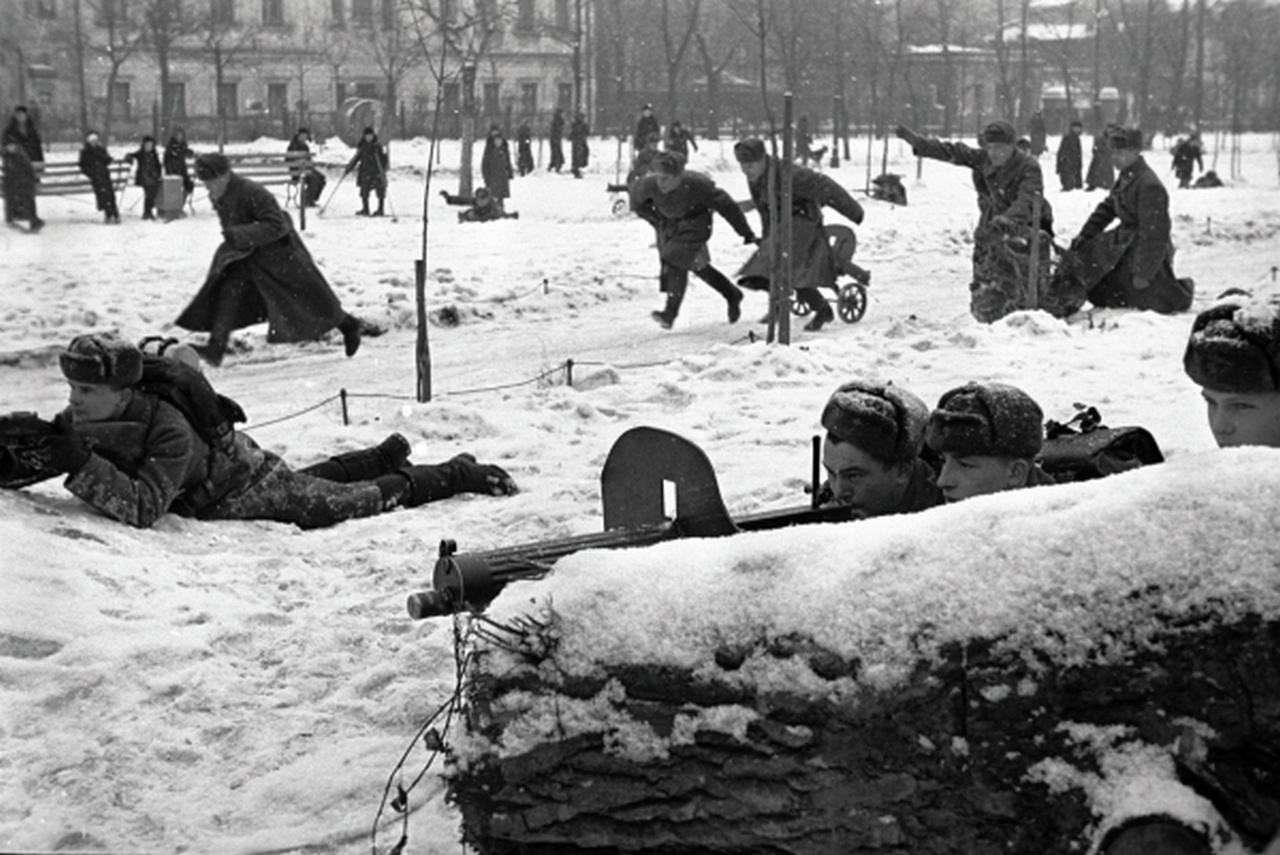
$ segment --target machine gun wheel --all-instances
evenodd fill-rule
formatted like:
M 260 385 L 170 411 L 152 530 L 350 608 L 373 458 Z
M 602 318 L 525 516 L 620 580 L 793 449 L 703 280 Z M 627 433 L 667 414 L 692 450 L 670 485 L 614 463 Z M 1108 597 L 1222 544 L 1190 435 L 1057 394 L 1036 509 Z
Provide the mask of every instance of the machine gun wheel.
M 861 320 L 865 313 L 867 306 L 867 294 L 865 286 L 860 283 L 854 282 L 843 285 L 839 290 L 837 310 L 840 318 L 847 323 L 853 323 Z
M 804 317 L 808 315 L 813 311 L 811 306 L 805 301 L 793 290 L 791 297 L 791 313 L 796 316 L 800 317 Z

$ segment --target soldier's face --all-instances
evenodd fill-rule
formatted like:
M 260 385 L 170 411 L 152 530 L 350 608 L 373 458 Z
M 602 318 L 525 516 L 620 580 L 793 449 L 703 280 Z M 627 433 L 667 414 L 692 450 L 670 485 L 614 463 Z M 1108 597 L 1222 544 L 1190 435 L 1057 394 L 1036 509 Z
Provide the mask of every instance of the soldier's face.
M 990 456 L 962 456 L 950 453 L 943 453 L 943 464 L 937 482 L 948 503 L 1023 486 L 1026 481 L 1028 465 L 1024 460 Z
M 742 171 L 750 180 L 754 180 L 761 176 L 764 172 L 766 167 L 766 163 L 764 159 L 753 161 L 740 161 L 739 164 Z
M 851 443 L 834 441 L 827 435 L 823 445 L 823 463 L 836 504 L 848 507 L 860 518 L 879 516 L 892 513 L 901 501 L 909 476 L 909 468 L 894 464 L 885 464 Z
M 106 384 L 91 384 L 68 381 L 69 391 L 68 400 L 73 421 L 77 423 L 102 421 L 113 417 L 121 413 L 131 394 L 128 389 L 116 389 Z
M 1140 154 L 1136 149 L 1122 148 L 1113 148 L 1111 152 L 1112 161 L 1115 168 L 1122 170 L 1134 163 Z
M 1280 392 L 1262 393 L 1227 393 L 1204 388 L 1201 392 L 1207 406 L 1207 415 L 1210 428 L 1219 447 L 1260 446 L 1280 448 Z
M 679 185 L 681 178 L 681 174 L 671 174 L 664 172 L 655 172 L 657 186 L 661 192 L 668 193 L 672 191 Z
M 202 182 L 204 185 L 212 201 L 216 202 L 222 198 L 226 191 L 229 180 L 229 174 L 225 174 Z
M 989 158 L 996 167 L 1004 165 L 1011 158 L 1016 146 L 1011 143 L 989 142 L 984 144 L 984 148 Z

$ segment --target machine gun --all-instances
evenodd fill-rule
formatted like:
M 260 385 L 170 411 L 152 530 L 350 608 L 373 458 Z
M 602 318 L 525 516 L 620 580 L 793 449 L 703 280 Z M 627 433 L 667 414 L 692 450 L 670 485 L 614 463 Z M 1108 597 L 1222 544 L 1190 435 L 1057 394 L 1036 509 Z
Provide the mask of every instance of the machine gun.
M 56 432 L 54 424 L 29 411 L 17 411 L 0 415 L 0 487 L 17 489 L 59 474 L 49 469 L 44 449 L 46 438 Z
M 747 515 L 734 520 L 725 509 L 712 463 L 698 446 L 683 437 L 658 428 L 638 427 L 626 431 L 612 446 L 601 474 L 604 532 L 461 555 L 454 540 L 442 540 L 434 569 L 432 590 L 410 594 L 407 604 L 409 616 L 418 619 L 448 615 L 467 609 L 481 611 L 510 582 L 543 577 L 552 570 L 555 560 L 585 549 L 613 549 L 646 545 L 686 537 L 714 537 L 819 522 L 845 521 L 854 518 L 847 507 L 823 507 L 820 489 L 819 442 L 815 437 L 812 470 L 812 501 L 806 506 Z M 665 507 L 673 493 L 674 509 Z

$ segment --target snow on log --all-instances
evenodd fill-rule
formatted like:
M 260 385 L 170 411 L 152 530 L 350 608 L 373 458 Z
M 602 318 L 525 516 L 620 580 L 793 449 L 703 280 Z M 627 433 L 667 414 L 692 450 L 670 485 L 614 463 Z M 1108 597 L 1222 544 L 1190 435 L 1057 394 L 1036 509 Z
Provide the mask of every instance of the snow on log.
M 515 631 L 488 634 L 511 643 L 477 643 L 478 664 L 448 772 L 450 795 L 462 809 L 464 839 L 485 855 L 606 850 L 695 853 L 1029 853 L 1086 853 L 1109 828 L 1144 813 L 1171 815 L 1207 833 L 1218 852 L 1245 852 L 1276 831 L 1280 794 L 1258 758 L 1280 759 L 1280 451 L 1252 449 L 1199 454 L 1100 481 L 989 496 L 910 516 L 575 554 L 541 582 L 510 585 L 486 616 Z

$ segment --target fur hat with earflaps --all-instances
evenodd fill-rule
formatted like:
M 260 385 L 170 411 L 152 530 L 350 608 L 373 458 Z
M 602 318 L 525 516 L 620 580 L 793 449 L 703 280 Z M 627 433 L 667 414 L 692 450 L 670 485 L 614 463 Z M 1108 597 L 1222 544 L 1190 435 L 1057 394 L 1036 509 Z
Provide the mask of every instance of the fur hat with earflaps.
M 996 383 L 970 383 L 946 392 L 931 415 L 925 435 L 926 443 L 935 451 L 964 457 L 979 456 L 1031 459 L 1039 455 L 1043 442 L 1043 411 L 1031 397 L 1017 387 Z
M 210 181 L 216 178 L 229 173 L 231 168 L 229 160 L 224 155 L 214 152 L 199 155 L 195 161 L 194 170 L 197 180 L 204 181 Z
M 1248 304 L 1224 303 L 1201 312 L 1195 319 L 1184 355 L 1184 368 L 1189 377 L 1200 386 L 1219 392 L 1245 394 L 1280 392 L 1280 306 L 1272 302 L 1256 301 Z
M 70 382 L 110 386 L 119 390 L 133 385 L 142 379 L 143 365 L 142 352 L 133 344 L 113 334 L 106 333 L 78 336 L 72 340 L 67 349 L 59 358 L 60 368 Z
M 906 390 L 891 384 L 880 384 L 861 381 L 852 381 L 839 387 L 832 395 L 823 409 L 820 423 L 834 441 L 849 443 L 885 463 L 905 462 L 916 458 L 922 449 L 929 411 L 924 402 Z

